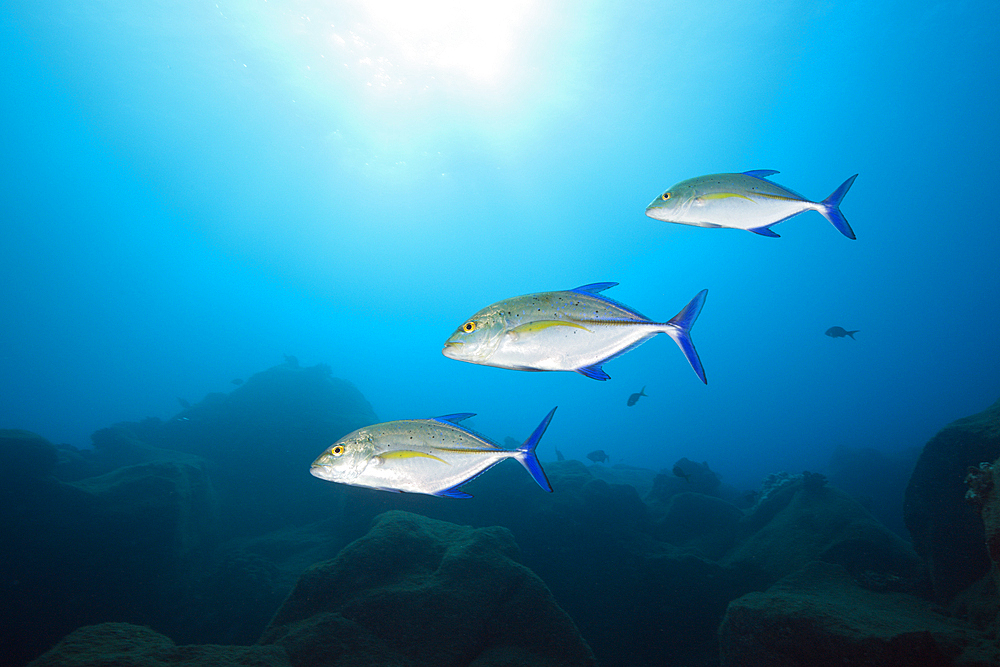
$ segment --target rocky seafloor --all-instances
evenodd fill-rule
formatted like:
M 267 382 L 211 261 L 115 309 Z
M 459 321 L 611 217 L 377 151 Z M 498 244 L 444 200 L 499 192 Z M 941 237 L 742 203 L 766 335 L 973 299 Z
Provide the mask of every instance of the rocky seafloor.
M 29 431 L 0 430 L 0 592 L 0 655 L 8 665 L 155 665 L 428 666 L 684 665 L 691 667 L 870 665 L 1000 665 L 997 561 L 1000 542 L 1000 404 L 947 426 L 924 447 L 915 464 L 895 474 L 909 541 L 888 526 L 843 473 L 774 474 L 754 493 L 728 488 L 705 462 L 680 461 L 689 478 L 626 466 L 587 465 L 575 459 L 543 463 L 555 492 L 545 495 L 519 467 L 502 465 L 476 480 L 472 502 L 388 493 L 322 483 L 303 474 L 303 464 L 343 434 L 379 420 L 359 391 L 321 366 L 306 368 L 287 363 L 257 374 L 228 394 L 213 394 L 170 419 L 118 424 L 94 433 L 92 450 L 56 445 Z

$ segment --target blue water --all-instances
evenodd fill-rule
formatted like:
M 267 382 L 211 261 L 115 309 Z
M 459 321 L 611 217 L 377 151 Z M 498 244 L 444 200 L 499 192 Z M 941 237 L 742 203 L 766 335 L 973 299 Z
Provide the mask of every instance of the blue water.
M 945 423 L 983 409 L 1000 397 L 1000 231 L 995 212 L 998 180 L 998 5 L 994 2 L 732 2 L 502 3 L 477 17 L 461 4 L 412 3 L 375 13 L 359 3 L 281 2 L 14 2 L 0 24 L 2 261 L 0 265 L 0 427 L 30 429 L 54 441 L 87 447 L 90 433 L 114 422 L 175 415 L 178 396 L 192 401 L 295 355 L 303 365 L 326 363 L 365 394 L 381 420 L 476 411 L 470 425 L 491 437 L 524 439 L 552 406 L 560 406 L 539 452 L 543 461 L 603 449 L 617 462 L 659 469 L 684 456 L 709 463 L 729 484 L 755 486 L 771 471 L 822 469 L 838 444 L 894 452 L 921 445 Z M 606 281 L 621 283 L 605 294 L 655 319 L 669 319 L 703 287 L 710 293 L 692 334 L 709 378 L 704 386 L 665 335 L 606 364 L 608 383 L 569 373 L 527 373 L 459 363 L 441 356 L 441 344 L 470 314 L 503 298 Z M 854 173 L 861 174 L 841 206 L 858 239 L 849 241 L 813 211 L 776 226 L 781 238 L 663 223 L 644 216 L 646 204 L 674 182 L 706 173 L 779 169 L 774 181 L 819 200 Z M 860 330 L 856 341 L 823 335 L 833 325 Z M 645 385 L 648 397 L 628 408 L 626 398 Z

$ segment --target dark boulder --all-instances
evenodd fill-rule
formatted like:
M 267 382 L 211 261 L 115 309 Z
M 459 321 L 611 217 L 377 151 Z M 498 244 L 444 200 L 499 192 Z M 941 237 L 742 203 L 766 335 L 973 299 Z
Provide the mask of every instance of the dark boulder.
M 499 527 L 473 529 L 393 510 L 379 516 L 368 534 L 347 546 L 335 559 L 309 567 L 272 621 L 259 642 L 284 646 L 294 665 L 345 664 L 393 664 L 435 667 L 522 665 L 595 666 L 594 657 L 567 614 L 556 603 L 542 580 L 518 562 L 519 551 L 509 530 Z
M 942 614 L 940 609 L 920 598 L 901 593 L 875 592 L 859 587 L 844 568 L 828 563 L 814 562 L 778 582 L 765 592 L 751 593 L 731 602 L 719 630 L 722 667 L 841 667 L 848 664 L 857 667 L 986 667 L 1000 663 L 1000 650 L 991 638 L 961 621 Z
M 275 646 L 220 646 L 216 645 L 176 646 L 169 638 L 146 627 L 124 623 L 104 623 L 78 629 L 65 637 L 54 647 L 31 663 L 30 667 L 273 667 L 291 667 L 282 648 Z
M 196 565 L 211 551 L 214 528 L 214 495 L 200 458 L 161 450 L 162 457 L 70 484 L 42 478 L 0 504 L 0 560 L 4 565 L 0 603 L 0 653 L 11 664 L 20 664 L 38 654 L 68 632 L 79 626 L 113 620 L 172 627 L 184 622 L 184 606 L 195 580 Z
M 741 519 L 734 532 L 739 543 L 721 561 L 741 571 L 755 587 L 762 588 L 816 560 L 842 565 L 856 577 L 882 581 L 897 588 L 913 590 L 923 581 L 923 564 L 907 542 L 883 526 L 861 505 L 846 493 L 825 484 L 821 475 L 805 473 L 783 478 L 783 482 L 767 489 L 754 509 Z
M 722 499 L 698 493 L 684 492 L 672 496 L 662 509 L 662 515 L 655 520 L 652 533 L 655 537 L 674 545 L 689 547 L 712 559 L 719 559 L 732 547 L 736 536 L 736 529 L 744 514 L 739 508 Z
M 35 480 L 47 477 L 55 467 L 58 459 L 56 448 L 47 440 L 41 436 L 29 431 L 21 430 L 0 429 L 0 491 L 9 490 L 11 486 L 22 487 L 30 484 Z
M 985 537 L 983 524 L 975 508 L 964 500 L 968 489 L 964 482 L 970 468 L 994 461 L 1000 456 L 1000 399 L 985 411 L 953 422 L 945 427 L 926 443 L 914 469 L 905 495 L 904 518 L 911 535 L 914 548 L 927 562 L 934 598 L 943 605 L 990 571 L 991 561 L 983 546 Z

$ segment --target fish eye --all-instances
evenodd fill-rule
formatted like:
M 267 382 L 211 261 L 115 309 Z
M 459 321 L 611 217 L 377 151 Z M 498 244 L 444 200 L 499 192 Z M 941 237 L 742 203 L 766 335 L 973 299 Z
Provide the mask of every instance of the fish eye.
M 474 332 L 477 326 L 475 321 L 468 321 L 462 326 L 462 330 L 466 333 Z
M 342 445 L 336 445 L 331 449 L 331 453 L 335 456 L 341 456 L 345 451 L 345 447 Z
M 665 192 L 661 195 L 661 200 L 666 201 L 670 199 L 671 195 L 672 194 L 669 191 Z

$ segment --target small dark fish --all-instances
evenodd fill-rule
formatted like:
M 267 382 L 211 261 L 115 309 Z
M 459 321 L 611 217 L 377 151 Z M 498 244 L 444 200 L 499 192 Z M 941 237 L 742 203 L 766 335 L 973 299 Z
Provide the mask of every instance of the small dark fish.
M 244 380 L 243 380 L 239 378 L 236 378 L 231 381 L 231 383 L 238 386 L 244 384 Z
M 603 463 L 609 461 L 610 457 L 602 450 L 596 450 L 586 454 L 587 458 L 595 463 L 601 462 Z
M 633 406 L 636 404 L 640 397 L 645 396 L 649 396 L 644 393 L 645 385 L 639 393 L 633 393 L 627 400 L 627 406 Z
M 179 404 L 180 404 L 183 409 L 187 409 L 191 407 L 189 402 L 185 399 L 178 397 L 177 399 Z
M 565 458 L 561 451 L 559 451 L 556 447 L 555 451 L 557 459 L 557 461 L 563 461 L 566 459 Z
M 855 341 L 853 334 L 857 333 L 861 330 L 846 331 L 843 327 L 835 326 L 828 329 L 824 334 L 828 336 L 834 338 L 841 338 L 846 336 L 850 336 Z
M 684 478 L 689 484 L 690 482 L 691 473 L 686 473 L 680 465 L 675 465 L 672 470 L 673 474 L 678 477 Z

